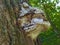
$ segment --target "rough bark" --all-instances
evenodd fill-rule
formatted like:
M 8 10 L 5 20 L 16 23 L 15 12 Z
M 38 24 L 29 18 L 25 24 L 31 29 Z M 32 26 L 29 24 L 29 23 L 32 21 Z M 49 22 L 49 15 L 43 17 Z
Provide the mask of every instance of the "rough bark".
M 18 24 L 17 20 L 18 14 L 19 9 L 18 2 L 15 2 L 15 0 L 0 0 L 0 45 L 25 45 L 23 33 L 21 32 L 20 31 L 20 27 L 19 29 L 17 22 Z

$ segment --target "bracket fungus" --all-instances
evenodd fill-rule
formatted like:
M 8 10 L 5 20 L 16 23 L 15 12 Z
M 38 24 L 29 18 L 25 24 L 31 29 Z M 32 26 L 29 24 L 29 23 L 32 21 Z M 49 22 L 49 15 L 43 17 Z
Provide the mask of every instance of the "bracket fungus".
M 40 9 L 36 7 L 32 7 L 30 6 L 25 2 L 24 1 L 21 5 L 20 16 L 19 14 L 20 18 L 18 18 L 18 22 L 19 21 L 22 28 L 22 30 L 24 30 L 26 34 L 26 36 L 31 38 L 32 40 L 36 40 L 37 36 L 39 35 L 41 31 L 45 31 L 46 30 L 50 27 L 50 23 L 49 22 L 46 18 L 43 10 Z

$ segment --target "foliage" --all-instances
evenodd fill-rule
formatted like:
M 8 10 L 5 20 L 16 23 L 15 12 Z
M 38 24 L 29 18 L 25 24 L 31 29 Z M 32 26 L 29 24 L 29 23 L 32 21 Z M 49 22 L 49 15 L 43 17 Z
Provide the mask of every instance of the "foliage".
M 39 39 L 42 43 L 42 45 L 60 45 L 59 41 L 60 43 L 60 39 L 59 35 L 57 35 L 52 29 L 45 32 L 42 32 L 39 37 Z
M 59 43 L 60 41 L 59 35 L 60 33 L 60 7 L 58 5 L 58 7 L 55 5 L 59 3 L 59 0 L 52 0 L 54 1 L 50 0 L 31 0 L 29 1 L 32 6 L 37 7 L 38 7 L 44 10 L 46 14 L 46 16 L 50 23 L 51 23 L 52 29 L 47 30 L 49 31 L 43 32 L 39 35 L 39 39 L 43 40 L 42 41 L 42 44 L 45 45 L 60 45 Z

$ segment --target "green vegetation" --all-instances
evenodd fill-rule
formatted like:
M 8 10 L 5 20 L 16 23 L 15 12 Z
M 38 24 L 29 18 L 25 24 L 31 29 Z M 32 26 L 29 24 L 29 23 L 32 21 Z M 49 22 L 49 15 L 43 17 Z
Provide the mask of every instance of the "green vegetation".
M 39 39 L 42 43 L 42 45 L 60 45 L 60 38 L 58 34 L 56 33 L 51 29 L 52 30 L 49 30 L 45 32 L 43 32 L 39 35 Z
M 41 8 L 42 9 L 45 11 L 47 19 L 48 19 L 51 24 L 51 27 L 53 28 L 51 28 L 45 32 L 43 32 L 39 35 L 38 39 L 39 37 L 39 39 L 42 43 L 42 45 L 60 45 L 60 35 L 59 37 L 60 33 L 60 6 L 57 6 L 55 5 L 59 3 L 59 0 L 52 0 L 54 1 L 48 0 L 31 0 L 29 1 L 32 6 Z

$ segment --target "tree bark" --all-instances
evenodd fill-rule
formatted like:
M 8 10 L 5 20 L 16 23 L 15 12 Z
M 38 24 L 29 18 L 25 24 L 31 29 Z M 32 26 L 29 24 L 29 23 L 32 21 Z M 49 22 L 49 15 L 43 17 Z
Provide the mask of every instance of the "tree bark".
M 20 27 L 19 29 L 17 22 L 18 24 L 17 20 L 19 12 L 19 9 L 18 2 L 17 2 L 14 0 L 0 0 L 0 45 L 25 45 L 25 42 L 24 37 L 22 32 L 20 32 Z

